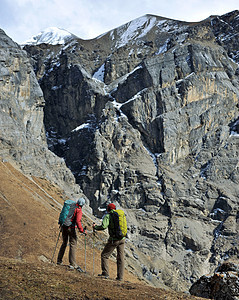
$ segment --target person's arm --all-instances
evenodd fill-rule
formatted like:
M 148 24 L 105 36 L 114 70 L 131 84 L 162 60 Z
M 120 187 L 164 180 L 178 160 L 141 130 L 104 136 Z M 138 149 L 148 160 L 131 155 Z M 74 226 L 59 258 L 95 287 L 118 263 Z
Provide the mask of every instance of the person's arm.
M 109 225 L 109 216 L 110 218 L 109 214 L 106 214 L 102 221 L 102 224 L 97 226 L 96 224 L 94 227 L 94 229 L 97 230 L 105 230 Z
M 80 208 L 76 208 L 75 212 L 76 214 L 76 224 L 80 232 L 83 233 L 84 231 L 84 230 L 81 223 L 82 213 L 82 209 Z

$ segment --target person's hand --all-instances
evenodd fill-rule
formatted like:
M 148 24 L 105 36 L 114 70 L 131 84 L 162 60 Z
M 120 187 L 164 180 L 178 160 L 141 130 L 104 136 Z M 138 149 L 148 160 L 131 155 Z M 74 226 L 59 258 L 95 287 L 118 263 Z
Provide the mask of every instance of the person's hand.
M 87 231 L 86 230 L 87 226 L 85 226 L 83 230 L 84 230 L 83 233 L 83 234 L 87 235 Z

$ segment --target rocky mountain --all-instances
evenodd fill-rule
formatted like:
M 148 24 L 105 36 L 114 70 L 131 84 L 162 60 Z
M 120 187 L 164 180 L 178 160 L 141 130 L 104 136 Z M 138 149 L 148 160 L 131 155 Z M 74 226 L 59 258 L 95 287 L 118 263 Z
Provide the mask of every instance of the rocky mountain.
M 224 263 L 219 267 L 217 268 L 215 272 L 212 276 L 208 276 L 204 275 L 198 281 L 194 283 L 190 289 L 190 294 L 200 296 L 208 299 L 229 300 L 238 300 L 239 283 L 238 274 L 239 274 L 238 265 L 231 263 Z
M 62 187 L 68 196 L 72 194 L 83 194 L 78 185 L 75 185 L 75 179 L 71 172 L 67 167 L 63 159 L 58 157 L 48 149 L 44 125 L 43 121 L 44 115 L 43 109 L 45 104 L 43 93 L 39 85 L 29 60 L 27 56 L 26 52 L 22 51 L 21 47 L 13 41 L 1 29 L 0 34 L 0 50 L 1 56 L 0 69 L 0 151 L 1 161 L 13 160 L 24 173 L 46 178 Z
M 37 45 L 44 43 L 50 44 L 53 45 L 64 44 L 69 42 L 76 38 L 78 38 L 77 37 L 66 30 L 55 27 L 49 27 L 42 31 L 38 34 L 30 39 L 24 42 L 24 44 Z
M 234 11 L 222 16 L 212 16 L 201 22 L 193 23 L 181 22 L 147 14 L 91 40 L 83 40 L 74 36 L 63 44 L 45 39 L 47 33 L 37 38 L 39 42 L 22 46 L 23 50 L 1 32 L 1 86 L 1 128 L 5 128 L 5 133 L 1 133 L 1 156 L 16 160 L 25 172 L 50 177 L 61 182 L 62 186 L 70 184 L 76 193 L 84 192 L 95 215 L 101 217 L 102 209 L 109 200 L 126 210 L 129 227 L 129 237 L 132 245 L 127 255 L 132 261 L 132 270 L 143 275 L 154 286 L 166 285 L 176 290 L 186 290 L 203 275 L 214 271 L 223 261 L 238 258 L 239 146 L 239 103 L 238 74 L 239 46 L 238 42 L 239 12 Z

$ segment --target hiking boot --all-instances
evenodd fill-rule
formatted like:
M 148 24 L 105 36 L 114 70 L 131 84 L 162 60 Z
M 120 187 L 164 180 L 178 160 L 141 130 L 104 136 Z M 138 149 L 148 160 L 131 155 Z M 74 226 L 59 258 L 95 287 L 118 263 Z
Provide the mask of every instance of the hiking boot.
M 70 265 L 69 264 L 69 268 L 72 270 L 76 269 L 77 271 L 82 272 L 84 271 L 79 267 L 81 266 L 75 265 L 76 266 Z
M 76 270 L 80 272 L 84 272 L 80 267 L 79 265 L 76 269 Z
M 57 262 L 57 265 L 63 265 L 63 262 Z
M 123 279 L 122 278 L 118 278 L 117 276 L 116 280 L 119 281 L 123 281 Z
M 109 277 L 109 275 L 102 274 L 98 274 L 98 277 L 105 278 L 103 279 L 108 279 Z
M 70 265 L 69 264 L 69 269 L 73 270 L 74 268 L 75 270 L 74 266 Z

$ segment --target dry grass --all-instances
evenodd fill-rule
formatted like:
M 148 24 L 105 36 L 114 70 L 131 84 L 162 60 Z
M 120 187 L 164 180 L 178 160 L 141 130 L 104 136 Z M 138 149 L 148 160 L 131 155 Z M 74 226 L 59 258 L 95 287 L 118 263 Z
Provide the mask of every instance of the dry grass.
M 100 232 L 93 241 L 93 236 L 89 233 L 86 238 L 80 234 L 78 239 L 77 262 L 87 273 L 80 273 L 75 270 L 71 271 L 67 266 L 60 266 L 50 263 L 56 243 L 59 232 L 57 223 L 61 205 L 64 201 L 64 193 L 56 186 L 43 179 L 26 177 L 9 163 L 0 162 L 0 279 L 0 299 L 127 299 L 198 299 L 189 295 L 153 288 L 143 283 L 133 274 L 126 270 L 124 283 L 113 280 L 116 276 L 116 265 L 114 260 L 110 260 L 110 271 L 111 279 L 108 280 L 97 278 L 96 274 L 100 273 L 100 251 L 104 243 L 105 235 Z M 92 221 L 83 215 L 83 224 L 90 226 Z M 64 264 L 68 265 L 68 252 L 64 257 Z M 54 262 L 60 245 L 59 241 L 54 260 Z M 93 245 L 98 247 L 93 251 Z
M 0 285 L 0 293 L 1 299 L 160 299 L 174 300 L 193 299 L 200 299 L 195 297 L 179 293 L 167 291 L 160 289 L 137 283 L 133 283 L 128 281 L 120 282 L 113 280 L 98 278 L 89 274 L 81 273 L 75 270 L 70 270 L 66 267 L 59 266 L 43 263 L 32 263 L 22 262 L 15 260 L 0 258 L 0 270 L 1 274 Z

